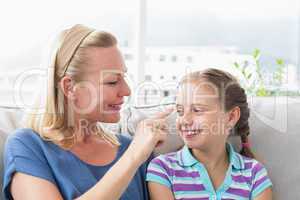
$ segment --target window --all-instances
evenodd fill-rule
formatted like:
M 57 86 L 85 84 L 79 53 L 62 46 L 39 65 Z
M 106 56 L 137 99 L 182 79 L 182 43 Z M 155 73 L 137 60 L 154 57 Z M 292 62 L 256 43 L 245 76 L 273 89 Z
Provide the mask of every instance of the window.
M 124 55 L 124 59 L 127 60 L 133 60 L 133 56 L 134 55 L 125 53 Z
M 146 48 L 151 53 L 160 55 L 159 62 L 154 65 L 150 62 L 146 63 L 145 72 L 151 72 L 154 80 L 162 75 L 174 72 L 179 79 L 189 70 L 200 70 L 207 67 L 214 67 L 223 69 L 232 73 L 240 78 L 245 85 L 248 82 L 255 83 L 248 78 L 258 79 L 259 75 L 255 72 L 257 61 L 262 75 L 263 89 L 269 90 L 270 92 L 287 90 L 295 92 L 300 91 L 299 45 L 300 17 L 298 9 L 300 5 L 297 0 L 283 0 L 275 1 L 267 0 L 263 1 L 257 0 L 250 0 L 242 1 L 232 0 L 221 2 L 217 0 L 207 0 L 203 1 L 193 0 L 182 1 L 178 0 L 167 0 L 163 1 L 155 0 L 147 1 L 148 6 L 147 15 L 147 33 Z M 259 94 L 259 88 L 255 88 L 253 95 Z M 170 58 L 170 62 L 165 62 L 166 58 Z M 245 74 L 243 68 L 247 68 Z M 152 66 L 156 67 L 156 71 Z
M 0 94 L 1 96 L 0 105 L 8 105 L 15 106 L 13 90 L 18 77 L 22 76 L 23 73 L 38 69 L 44 70 L 46 68 L 43 64 L 48 54 L 48 45 L 52 39 L 58 32 L 75 24 L 83 24 L 94 28 L 98 30 L 104 30 L 112 33 L 117 37 L 119 45 L 124 52 L 124 56 L 130 73 L 134 73 L 136 77 L 134 62 L 132 61 L 134 57 L 132 49 L 135 44 L 135 24 L 133 23 L 138 9 L 136 0 L 130 2 L 113 0 L 109 1 L 103 0 L 89 0 L 85 2 L 72 2 L 71 6 L 69 1 L 52 0 L 42 1 L 29 0 L 22 2 L 15 0 L 5 1 L 0 3 L 0 20 L 2 28 L 0 42 Z M 25 79 L 20 95 L 29 100 L 25 104 L 32 101 L 32 93 L 37 90 L 41 84 L 36 84 L 39 79 L 36 74 Z
M 173 62 L 177 62 L 177 56 L 173 55 L 171 58 L 172 63 Z
M 159 57 L 159 61 L 162 62 L 164 62 L 166 60 L 166 56 L 164 55 L 160 55 Z

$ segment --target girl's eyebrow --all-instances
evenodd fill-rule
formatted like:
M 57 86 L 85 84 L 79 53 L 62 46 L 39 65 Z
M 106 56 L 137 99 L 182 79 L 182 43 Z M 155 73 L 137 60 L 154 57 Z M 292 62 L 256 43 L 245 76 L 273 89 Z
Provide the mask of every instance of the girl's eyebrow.
M 208 105 L 204 104 L 196 103 L 198 104 L 192 104 L 192 106 L 197 106 L 208 107 Z
M 191 106 L 197 106 L 208 107 L 208 105 L 204 104 L 196 103 L 198 104 L 191 104 Z M 180 104 L 176 104 L 176 107 L 182 107 L 184 106 Z

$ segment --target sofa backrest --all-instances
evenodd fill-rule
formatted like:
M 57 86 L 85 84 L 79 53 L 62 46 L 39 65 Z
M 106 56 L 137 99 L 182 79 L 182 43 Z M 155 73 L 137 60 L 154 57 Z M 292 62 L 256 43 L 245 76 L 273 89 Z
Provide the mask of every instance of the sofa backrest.
M 253 149 L 259 159 L 266 167 L 274 185 L 274 200 L 300 199 L 300 193 L 298 191 L 300 180 L 300 155 L 297 150 L 300 146 L 300 98 L 291 98 L 285 97 L 275 98 L 268 98 L 257 98 L 249 99 L 251 111 L 250 122 L 250 126 L 251 132 L 250 137 Z M 154 113 L 161 110 L 162 107 L 146 108 L 136 108 L 132 107 L 123 111 L 121 122 L 117 125 L 113 124 L 113 130 L 121 132 L 125 134 L 133 135 L 137 123 L 142 119 L 150 116 Z M 24 120 L 24 115 L 20 109 L 0 108 L 0 152 L 2 156 L 3 146 L 6 136 L 17 128 L 22 127 Z M 174 112 L 167 120 L 172 128 L 172 134 L 170 134 L 166 143 L 154 152 L 158 154 L 178 150 L 184 143 L 174 131 L 176 114 Z M 234 144 L 234 146 L 238 151 L 240 144 L 240 140 L 237 136 L 232 136 L 229 141 Z M 2 161 L 0 168 L 2 172 Z M 108 124 L 107 128 L 111 128 Z

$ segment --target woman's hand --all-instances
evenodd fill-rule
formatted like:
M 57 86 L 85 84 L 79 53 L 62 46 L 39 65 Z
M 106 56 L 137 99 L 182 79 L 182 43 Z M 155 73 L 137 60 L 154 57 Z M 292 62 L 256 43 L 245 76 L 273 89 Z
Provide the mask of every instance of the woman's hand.
M 130 145 L 128 149 L 131 153 L 134 162 L 137 162 L 137 164 L 140 164 L 146 161 L 149 157 L 152 152 L 153 152 L 154 148 L 162 143 L 166 140 L 168 133 L 168 125 L 166 121 L 166 118 L 172 113 L 173 109 L 174 108 L 169 108 L 171 109 L 168 109 L 164 112 L 156 114 L 155 117 L 148 119 L 143 120 L 138 124 L 134 138 Z

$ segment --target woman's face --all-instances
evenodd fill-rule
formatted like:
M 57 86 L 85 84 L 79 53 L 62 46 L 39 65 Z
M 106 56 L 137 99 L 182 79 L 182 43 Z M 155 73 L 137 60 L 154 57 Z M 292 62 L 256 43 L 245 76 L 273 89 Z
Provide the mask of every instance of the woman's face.
M 116 46 L 106 48 L 92 48 L 86 49 L 87 57 L 87 66 L 84 70 L 83 80 L 76 84 L 75 103 L 76 111 L 74 112 L 84 114 L 84 119 L 88 119 L 90 121 L 98 121 L 110 123 L 118 122 L 120 118 L 120 111 L 121 107 L 124 102 L 124 97 L 130 95 L 130 89 L 124 77 L 127 70 L 120 52 Z
M 197 148 L 204 149 L 208 147 L 215 146 L 212 144 L 221 144 L 225 142 L 229 131 L 226 127 L 228 117 L 226 113 L 224 113 L 220 102 L 217 88 L 212 84 L 204 80 L 200 81 L 189 81 L 182 84 L 178 91 L 176 104 L 178 116 L 176 122 L 177 128 L 186 145 L 190 148 Z

